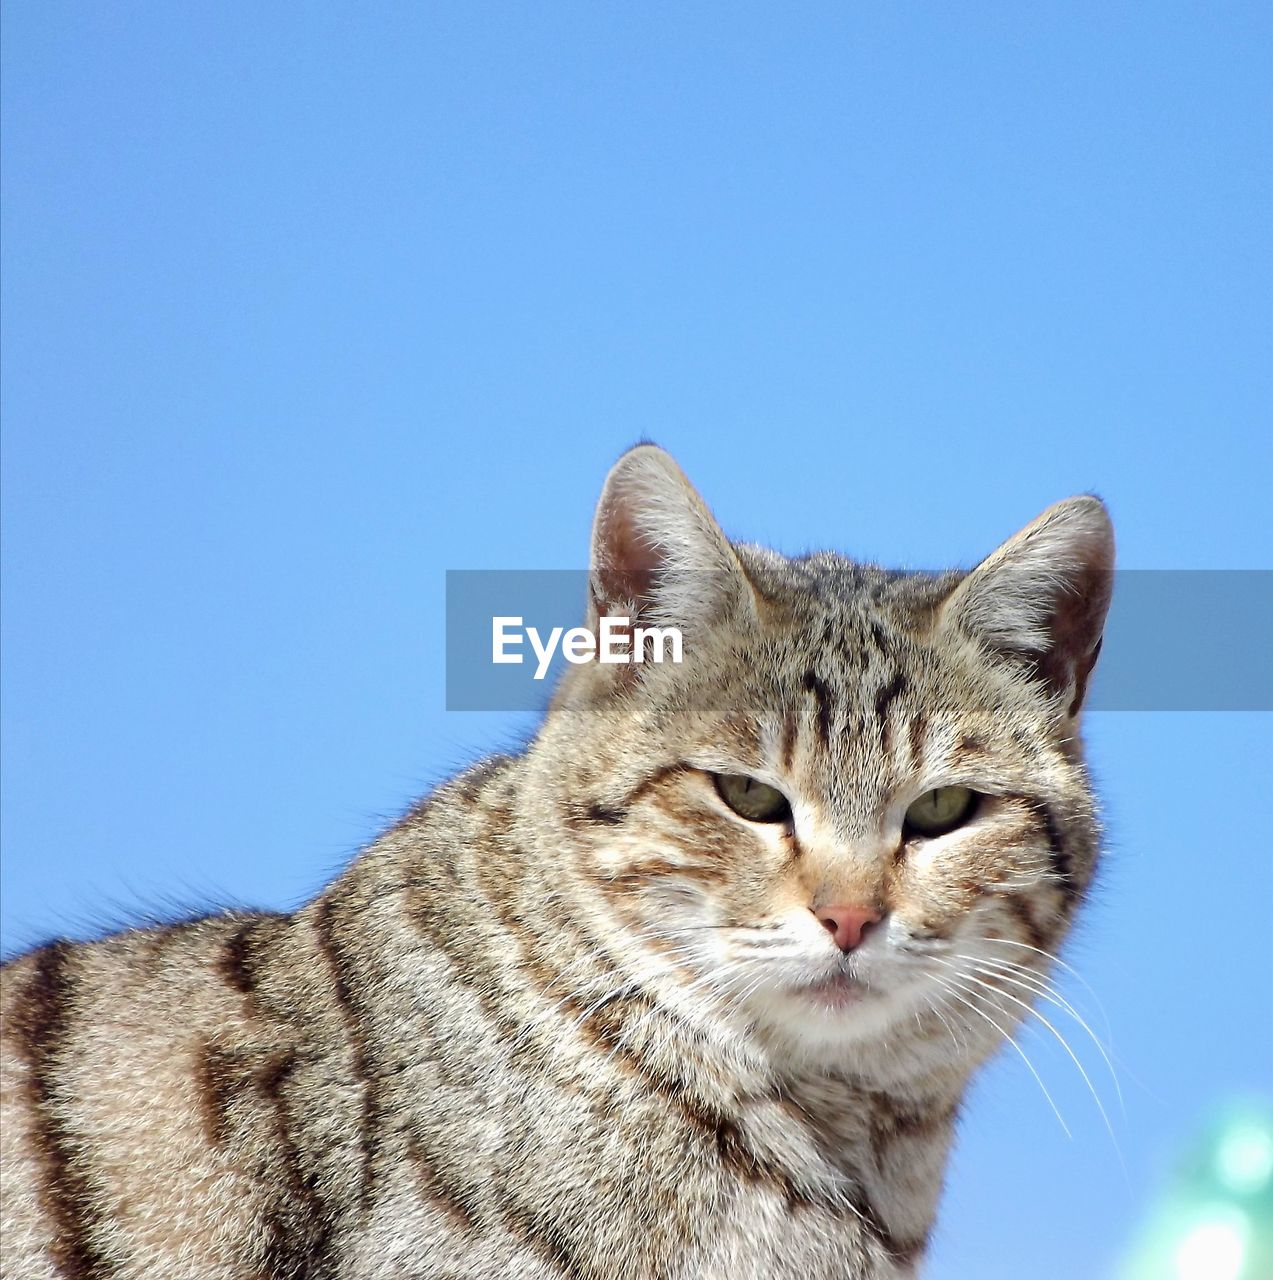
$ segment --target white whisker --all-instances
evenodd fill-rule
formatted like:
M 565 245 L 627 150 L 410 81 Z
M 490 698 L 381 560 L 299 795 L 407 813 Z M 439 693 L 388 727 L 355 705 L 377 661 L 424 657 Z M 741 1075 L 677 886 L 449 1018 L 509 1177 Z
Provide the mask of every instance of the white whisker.
M 1055 1102 L 1034 1065 L 1022 1047 L 999 1024 L 977 1005 L 959 993 L 949 980 L 934 974 L 934 980 L 953 997 L 984 1019 L 995 1029 L 1006 1043 L 1012 1046 L 1024 1062 L 1039 1086 L 1067 1137 L 1072 1138 L 1072 1134 Z M 975 990 L 969 993 L 975 995 Z
M 1051 1021 L 1026 1001 L 987 982 L 984 977 L 963 972 L 958 966 L 935 957 L 938 963 L 954 971 L 961 978 L 1010 1001 L 1034 1017 L 1053 1035 L 1072 1061 L 1080 1076 L 1091 1094 L 1114 1146 L 1125 1174 L 1127 1172 L 1120 1145 L 1105 1107 L 1087 1071 L 1067 1040 Z
M 1033 970 L 1009 961 L 968 955 L 960 953 L 953 957 L 969 960 L 984 970 L 986 966 L 991 966 L 1005 979 L 1026 990 L 1031 990 L 1058 1008 L 1069 1014 L 1087 1035 L 1101 1055 L 1112 1080 L 1121 1110 L 1125 1113 L 1125 1105 L 1119 1078 L 1109 1052 L 1086 1020 L 1069 1000 L 1044 976 Z

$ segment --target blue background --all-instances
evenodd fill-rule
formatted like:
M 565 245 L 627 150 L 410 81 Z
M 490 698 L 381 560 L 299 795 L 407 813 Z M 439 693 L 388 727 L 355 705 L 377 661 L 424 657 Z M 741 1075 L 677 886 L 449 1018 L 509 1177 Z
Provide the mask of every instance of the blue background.
M 1273 32 L 1266 4 L 680 5 L 89 5 L 12 0 L 4 11 L 3 928 L 7 948 L 181 902 L 294 903 L 314 890 L 407 801 L 460 764 L 527 731 L 524 717 L 443 712 L 444 570 L 583 567 L 592 502 L 616 453 L 647 434 L 672 449 L 732 534 L 797 552 L 821 544 L 897 564 L 971 563 L 1056 498 L 1095 489 L 1111 503 L 1126 567 L 1269 568 L 1273 305 Z M 1270 1084 L 1269 717 L 1252 714 L 1098 714 L 1088 727 L 1111 829 L 1105 881 L 1068 956 L 1097 994 L 1062 981 L 1113 1046 L 1124 1110 L 1093 1047 L 1067 1024 L 1111 1115 L 1112 1140 L 1070 1060 L 1041 1033 L 1024 1041 L 1075 1136 L 1067 1140 L 1020 1059 L 1006 1051 L 977 1087 L 957 1153 L 929 1277 L 1106 1277 L 1174 1155 L 1221 1097 Z

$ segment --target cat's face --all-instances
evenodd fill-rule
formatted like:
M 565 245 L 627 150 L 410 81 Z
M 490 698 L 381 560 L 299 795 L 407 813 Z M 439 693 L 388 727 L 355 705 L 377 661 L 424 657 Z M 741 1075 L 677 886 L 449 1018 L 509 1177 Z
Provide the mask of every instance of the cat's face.
M 1021 535 L 1038 565 L 1012 545 L 970 576 L 891 576 L 828 554 L 794 562 L 757 548 L 729 548 L 732 565 L 713 562 L 721 547 L 695 546 L 696 571 L 685 560 L 648 580 L 637 608 L 666 622 L 677 609 L 686 621 L 684 663 L 620 675 L 594 666 L 567 681 L 534 753 L 537 768 L 552 761 L 561 828 L 582 910 L 630 971 L 651 975 L 690 1016 L 722 1019 L 814 1065 L 867 1043 L 912 1058 L 982 1055 L 1014 1024 L 1091 879 L 1098 843 L 1092 803 L 1074 740 L 1077 705 L 1098 638 L 1105 598 L 1068 615 L 1069 595 L 1056 596 L 1058 565 L 1090 596 L 1102 586 L 1078 579 L 1092 566 L 1108 577 L 1107 524 L 1098 503 L 1078 499 Z M 673 492 L 652 515 L 665 552 Z M 1031 590 L 1048 591 L 1051 604 L 1028 615 L 1021 598 Z M 638 529 L 644 513 L 636 487 L 620 490 Z

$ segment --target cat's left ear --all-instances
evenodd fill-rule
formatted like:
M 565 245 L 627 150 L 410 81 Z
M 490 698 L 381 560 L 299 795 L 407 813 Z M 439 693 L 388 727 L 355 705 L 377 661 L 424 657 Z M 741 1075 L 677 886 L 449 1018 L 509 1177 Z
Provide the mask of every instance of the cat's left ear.
M 1113 529 L 1105 505 L 1094 496 L 1082 496 L 1055 504 L 1003 545 L 967 575 L 941 608 L 941 626 L 955 626 L 990 649 L 1021 659 L 1046 683 L 1070 718 L 1080 711 L 1089 677 L 1098 656 L 1104 624 L 1111 597 L 1115 554 Z

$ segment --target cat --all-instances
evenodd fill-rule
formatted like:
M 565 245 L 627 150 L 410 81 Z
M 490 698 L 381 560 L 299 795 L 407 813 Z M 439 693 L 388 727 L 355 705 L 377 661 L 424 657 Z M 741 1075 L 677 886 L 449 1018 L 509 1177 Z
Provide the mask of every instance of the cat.
M 293 913 L 239 912 L 31 951 L 3 967 L 3 1275 L 6 1279 L 539 1277 L 897 1280 L 918 1275 L 935 1216 L 957 1113 L 971 1077 L 1016 1027 L 1088 891 L 1099 854 L 1098 820 L 1077 729 L 1109 602 L 1114 539 L 1104 504 L 1090 496 L 1057 503 L 969 573 L 892 573 L 824 552 L 793 559 L 727 538 L 671 457 L 648 443 L 625 453 L 606 480 L 594 520 L 587 621 L 620 616 L 684 629 L 682 663 L 572 666 L 562 676 L 539 731 L 522 754 L 490 756 L 441 786 L 375 842 L 314 900 Z

